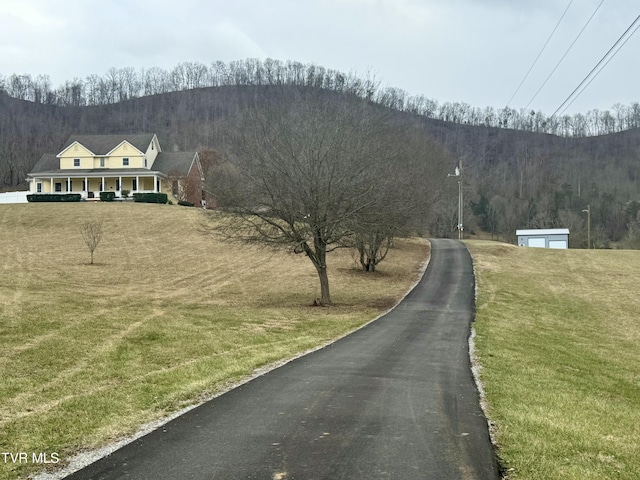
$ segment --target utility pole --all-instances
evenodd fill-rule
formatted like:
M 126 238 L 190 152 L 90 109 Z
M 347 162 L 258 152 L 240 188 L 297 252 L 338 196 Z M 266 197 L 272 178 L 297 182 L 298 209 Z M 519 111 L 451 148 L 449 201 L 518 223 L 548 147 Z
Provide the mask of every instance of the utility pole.
M 584 209 L 581 211 L 587 213 L 588 229 L 588 249 L 591 249 L 591 243 L 590 239 L 591 235 L 591 231 L 590 212 L 590 206 L 588 203 L 587 209 Z
M 458 177 L 458 184 L 459 188 L 458 197 L 458 239 L 461 240 L 463 239 L 463 201 L 462 178 L 462 160 L 459 160 L 459 165 L 455 169 L 455 174 L 448 174 L 448 177 Z

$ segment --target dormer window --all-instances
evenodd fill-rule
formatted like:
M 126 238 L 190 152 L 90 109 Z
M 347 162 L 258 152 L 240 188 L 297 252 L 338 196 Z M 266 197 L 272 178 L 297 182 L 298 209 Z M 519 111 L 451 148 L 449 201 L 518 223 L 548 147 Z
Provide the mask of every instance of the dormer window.
M 80 160 L 79 158 L 75 158 L 73 161 L 73 166 L 76 167 L 80 167 Z
M 148 162 L 146 157 L 144 160 L 144 167 L 147 168 L 148 168 Z
M 123 158 L 123 166 L 129 166 L 129 158 Z
M 100 167 L 103 168 L 105 167 L 105 159 L 106 158 L 102 157 L 100 159 Z

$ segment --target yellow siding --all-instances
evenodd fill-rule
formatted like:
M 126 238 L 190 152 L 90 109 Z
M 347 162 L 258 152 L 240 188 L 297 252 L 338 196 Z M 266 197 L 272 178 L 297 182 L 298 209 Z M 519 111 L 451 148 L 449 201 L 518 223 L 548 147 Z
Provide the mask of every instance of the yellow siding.
M 143 168 L 144 164 L 143 155 L 137 149 L 127 142 L 124 142 L 110 153 L 110 163 L 109 168 Z M 129 158 L 129 166 L 123 166 L 123 158 Z
M 78 169 L 84 169 L 107 168 L 113 169 L 132 168 L 146 168 L 150 169 L 158 154 L 161 150 L 156 138 L 154 138 L 144 153 L 139 152 L 137 148 L 125 141 L 111 152 L 109 156 L 104 155 L 94 156 L 84 147 L 80 144 L 74 144 L 60 154 L 60 168 L 69 170 Z M 129 158 L 129 166 L 123 165 L 123 158 Z M 80 166 L 74 166 L 74 159 L 80 159 Z M 104 167 L 100 165 L 101 158 L 105 158 Z M 145 157 L 148 161 L 145 167 Z
M 98 156 L 93 159 L 93 164 L 92 168 L 119 168 L 117 167 L 112 167 L 110 164 L 111 159 L 109 157 L 105 156 Z M 101 159 L 104 159 L 104 166 L 101 166 Z
M 147 148 L 145 155 L 148 160 L 148 164 L 147 166 L 150 170 L 160 150 L 160 147 L 156 137 L 154 134 L 153 140 Z
M 149 178 L 143 177 L 144 178 L 140 178 L 140 182 L 139 189 L 142 190 L 153 190 L 154 188 L 154 180 L 153 178 Z
M 31 182 L 30 191 L 32 193 L 51 193 L 51 184 L 50 180 L 40 179 L 38 179 Z M 41 192 L 37 192 L 37 186 L 38 182 L 42 184 L 42 188 Z
M 93 168 L 93 157 L 84 157 L 75 155 L 77 156 L 65 157 L 60 157 L 60 169 L 69 169 L 71 170 L 76 169 L 89 169 Z M 74 159 L 80 159 L 80 166 L 75 168 L 74 164 Z
M 135 179 L 136 178 L 123 177 L 122 180 L 122 184 L 121 189 L 125 190 L 129 190 L 130 194 L 134 193 L 133 187 L 133 183 Z
M 82 190 L 82 179 L 80 178 L 72 178 L 71 181 L 71 186 L 70 184 L 71 189 L 68 193 L 80 193 Z M 66 192 L 66 184 L 67 180 L 65 178 L 63 181 L 63 192 Z
M 76 143 L 71 146 L 60 154 L 60 169 L 72 169 L 77 168 L 88 169 L 93 168 L 93 155 L 83 146 Z M 74 159 L 80 159 L 80 167 L 74 167 Z
M 101 179 L 91 178 L 88 179 L 87 191 L 95 192 L 99 192 L 100 190 L 100 185 Z

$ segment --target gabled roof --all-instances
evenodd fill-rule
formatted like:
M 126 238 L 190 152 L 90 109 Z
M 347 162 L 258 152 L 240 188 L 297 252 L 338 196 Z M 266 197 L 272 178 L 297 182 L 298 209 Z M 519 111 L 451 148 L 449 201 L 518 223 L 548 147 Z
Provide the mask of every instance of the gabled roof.
M 103 155 L 105 156 L 123 142 L 126 141 L 142 152 L 145 152 L 156 134 L 129 134 L 107 135 L 74 135 L 69 137 L 61 151 L 62 153 L 74 143 L 78 142 L 97 156 Z
M 176 174 L 180 176 L 187 176 L 196 157 L 197 153 L 195 152 L 160 152 L 156 158 L 151 168 L 152 170 L 161 172 L 167 174 Z

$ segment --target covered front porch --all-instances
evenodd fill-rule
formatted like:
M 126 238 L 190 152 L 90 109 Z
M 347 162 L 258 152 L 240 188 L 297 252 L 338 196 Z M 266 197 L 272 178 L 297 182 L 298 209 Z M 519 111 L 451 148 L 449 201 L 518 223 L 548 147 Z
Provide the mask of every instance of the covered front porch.
M 123 198 L 136 193 L 157 193 L 162 191 L 164 176 L 158 173 L 152 174 L 122 175 L 93 175 L 73 176 L 51 175 L 34 177 L 30 186 L 31 193 L 79 193 L 85 199 L 100 198 L 100 192 L 108 191 L 115 192 L 116 198 Z

